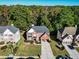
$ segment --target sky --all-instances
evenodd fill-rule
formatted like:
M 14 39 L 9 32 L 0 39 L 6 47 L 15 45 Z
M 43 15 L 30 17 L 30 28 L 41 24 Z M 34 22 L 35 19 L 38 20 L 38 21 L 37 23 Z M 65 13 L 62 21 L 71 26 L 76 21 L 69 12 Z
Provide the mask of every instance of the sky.
M 79 5 L 79 0 L 0 0 L 0 5 L 18 5 L 16 4 L 23 5 L 38 5 L 45 6 L 49 6 L 62 5 L 68 6 Z

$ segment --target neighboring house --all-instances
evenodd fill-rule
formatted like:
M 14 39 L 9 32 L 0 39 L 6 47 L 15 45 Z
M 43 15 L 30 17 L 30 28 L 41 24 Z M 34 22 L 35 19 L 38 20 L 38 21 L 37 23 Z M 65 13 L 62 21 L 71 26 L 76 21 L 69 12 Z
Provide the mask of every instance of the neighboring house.
M 77 27 L 77 26 L 73 27 L 66 27 L 63 29 L 59 29 L 57 33 L 57 39 L 58 39 L 63 43 L 68 43 L 68 44 L 72 43 L 73 40 L 78 41 L 79 41 L 79 31 Z
M 6 43 L 10 42 L 17 43 L 20 39 L 20 30 L 17 28 L 13 26 L 0 26 L 0 42 L 3 41 Z
M 34 41 L 34 40 L 38 42 L 40 42 L 42 40 L 49 40 L 50 39 L 49 35 L 49 31 L 47 27 L 43 26 L 32 26 L 32 28 L 26 33 L 27 37 L 27 41 Z
M 76 36 L 75 40 L 76 38 L 76 42 L 77 40 L 79 43 L 79 27 L 77 27 Z

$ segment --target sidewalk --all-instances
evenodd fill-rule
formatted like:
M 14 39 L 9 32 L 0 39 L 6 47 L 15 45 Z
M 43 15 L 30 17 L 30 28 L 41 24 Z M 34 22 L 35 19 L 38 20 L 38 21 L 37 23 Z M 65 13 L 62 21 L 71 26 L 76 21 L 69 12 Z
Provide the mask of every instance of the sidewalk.
M 22 58 L 29 58 L 27 57 L 39 58 L 38 56 L 0 56 L 0 59 L 4 59 L 9 57 L 13 57 L 13 59 Z

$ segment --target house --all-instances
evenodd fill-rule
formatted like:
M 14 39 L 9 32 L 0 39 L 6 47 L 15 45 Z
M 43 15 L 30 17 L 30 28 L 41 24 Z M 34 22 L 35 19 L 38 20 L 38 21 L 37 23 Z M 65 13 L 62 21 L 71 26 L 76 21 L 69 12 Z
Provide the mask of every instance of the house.
M 32 26 L 30 30 L 26 33 L 27 37 L 27 41 L 34 41 L 34 40 L 38 42 L 40 42 L 42 40 L 50 40 L 49 37 L 49 31 L 47 27 L 45 26 Z
M 76 41 L 78 41 L 79 43 L 79 27 L 77 27 L 76 34 L 76 39 L 75 37 Z
M 66 43 L 70 44 L 74 41 L 72 40 L 79 41 L 79 30 L 77 26 L 73 27 L 66 27 L 63 29 L 59 29 L 57 33 L 57 39 L 59 39 L 62 43 Z
M 0 26 L 0 42 L 4 41 L 6 43 L 10 42 L 15 43 L 17 43 L 20 39 L 20 30 L 17 28 L 13 26 Z

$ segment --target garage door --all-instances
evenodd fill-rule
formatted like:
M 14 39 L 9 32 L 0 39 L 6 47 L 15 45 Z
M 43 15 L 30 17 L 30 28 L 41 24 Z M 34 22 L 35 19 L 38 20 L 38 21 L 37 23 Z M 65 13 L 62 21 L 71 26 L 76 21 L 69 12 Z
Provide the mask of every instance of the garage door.
M 72 42 L 61 42 L 64 44 L 70 45 Z
M 71 44 L 72 42 L 71 38 L 70 40 L 63 40 L 63 43 L 66 44 Z

